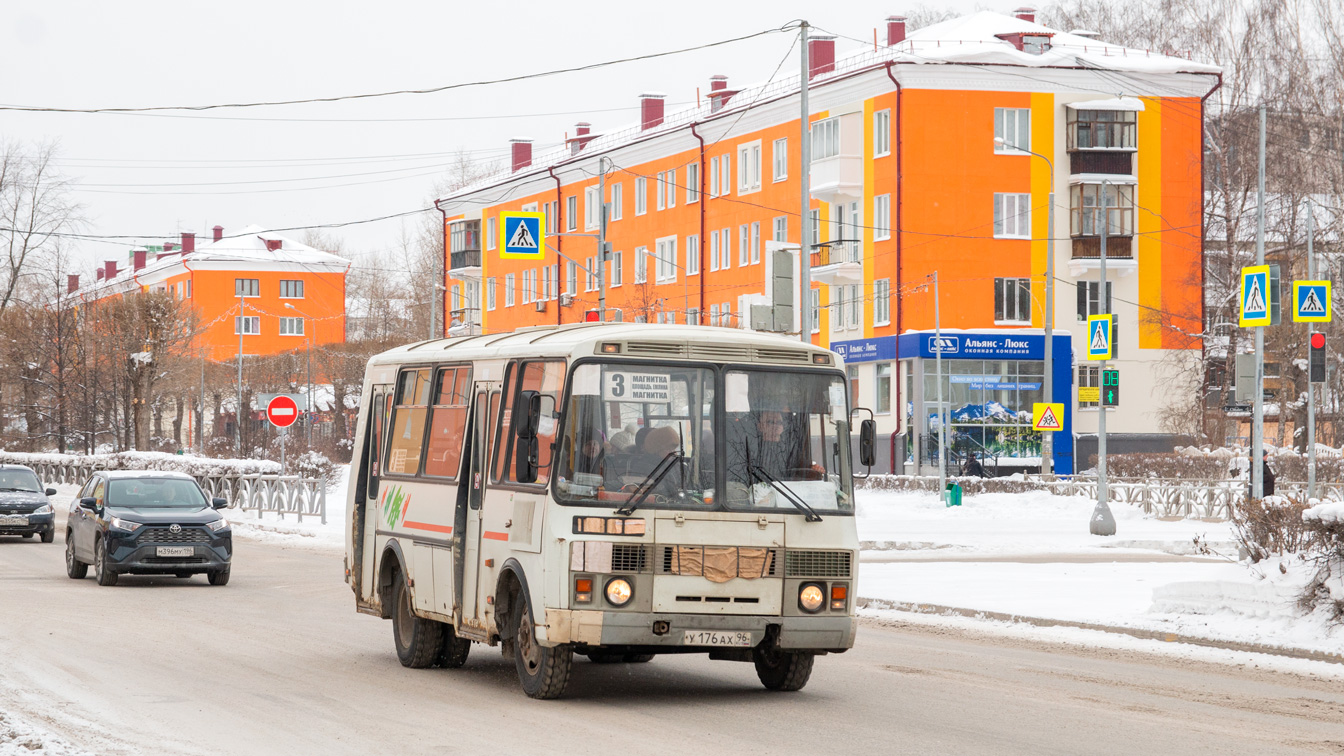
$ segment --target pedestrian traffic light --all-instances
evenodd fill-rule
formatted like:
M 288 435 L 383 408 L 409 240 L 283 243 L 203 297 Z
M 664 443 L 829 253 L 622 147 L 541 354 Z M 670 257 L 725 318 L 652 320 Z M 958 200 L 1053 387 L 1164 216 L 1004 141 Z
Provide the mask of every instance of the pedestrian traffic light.
M 1323 383 L 1326 379 L 1326 342 L 1325 335 L 1321 333 L 1312 333 L 1310 339 L 1309 362 L 1309 382 L 1314 383 Z
M 1119 400 L 1119 369 L 1109 369 L 1102 371 L 1101 403 L 1103 407 L 1114 407 L 1118 406 Z

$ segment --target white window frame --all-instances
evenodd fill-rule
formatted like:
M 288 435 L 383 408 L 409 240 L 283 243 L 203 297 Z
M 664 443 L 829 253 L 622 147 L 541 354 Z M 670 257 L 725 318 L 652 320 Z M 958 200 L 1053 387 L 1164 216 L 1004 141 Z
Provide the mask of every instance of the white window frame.
M 874 240 L 886 240 L 891 238 L 890 202 L 891 198 L 890 194 L 874 196 L 873 225 L 874 229 Z
M 788 167 L 787 138 L 773 140 L 772 149 L 772 182 L 778 182 L 788 179 Z
M 485 286 L 486 306 L 486 311 L 494 311 L 496 308 L 496 301 L 497 293 L 495 277 L 487 277 Z
M 891 145 L 891 109 L 884 109 L 873 113 L 873 136 L 874 158 L 890 155 Z
M 505 289 L 504 294 L 504 307 L 512 307 L 515 305 L 516 289 L 516 277 L 514 273 L 509 273 L 505 275 L 504 282 Z
M 1031 148 L 1030 108 L 994 108 L 994 139 L 1004 139 L 1004 143 L 994 142 L 993 149 L 996 154 L 1017 155 L 1026 155 Z
M 300 337 L 304 336 L 304 318 L 300 317 L 287 317 L 283 316 L 279 318 L 279 336 L 296 336 Z M 294 331 L 294 327 L 297 322 L 297 332 Z
M 884 326 L 890 324 L 890 279 L 876 279 L 873 284 L 873 314 L 875 326 Z
M 720 239 L 717 231 L 710 230 L 710 237 L 709 268 L 711 272 L 719 270 L 719 255 Z
M 850 285 L 850 304 L 849 327 L 854 328 L 860 328 L 862 324 L 862 311 L 863 313 L 862 290 L 861 285 L 857 284 Z
M 738 181 L 738 195 L 746 195 L 759 191 L 761 187 L 761 164 L 762 160 L 760 139 L 739 145 L 737 149 Z
M 235 278 L 235 298 L 240 296 L 244 298 L 255 298 L 260 296 L 260 288 L 259 279 L 251 278 Z
M 609 217 L 609 221 L 615 221 L 622 219 L 622 207 L 623 191 L 621 183 L 614 183 L 611 188 L 611 207 Z
M 260 335 L 260 316 L 246 316 L 240 315 L 235 317 L 235 335 L 240 335 L 249 336 Z
M 686 265 L 685 265 L 687 276 L 699 274 L 699 256 L 700 252 L 698 235 L 688 235 L 685 242 L 686 256 Z
M 714 326 L 720 326 L 720 310 L 719 305 L 711 303 L 709 319 L 709 325 Z
M 647 283 L 647 262 L 648 252 L 647 247 L 635 247 L 635 274 L 634 283 L 639 284 Z
M 570 195 L 566 197 L 565 216 L 565 226 L 567 231 L 576 231 L 578 224 L 578 195 Z
M 738 267 L 744 267 L 750 264 L 750 246 L 749 235 L 750 233 L 749 224 L 740 224 L 738 227 Z
M 601 203 L 600 198 L 600 187 L 593 186 L 585 188 L 584 195 L 584 204 L 585 230 L 590 231 L 598 229 L 600 222 L 599 208 Z
M 788 225 L 788 216 L 778 216 L 774 218 L 772 229 L 772 237 L 774 241 L 787 243 Z
M 731 237 L 729 228 L 722 228 L 719 233 L 721 238 L 720 243 L 720 270 L 727 270 L 731 269 Z
M 1032 236 L 1030 230 L 1031 220 L 1031 195 L 1026 193 L 995 193 L 993 209 L 993 233 L 995 238 L 1016 239 L 1028 239 Z
M 1009 325 L 1031 324 L 1032 301 L 1031 294 L 1031 279 L 1023 277 L 1001 277 L 994 279 L 995 323 Z M 1018 299 L 1022 296 L 1022 287 L 1025 282 L 1025 300 Z M 1004 304 L 1001 318 L 998 308 L 1000 301 Z M 1010 306 L 1010 294 L 1013 300 Z M 1025 308 L 1025 312 L 1017 311 Z M 1008 317 L 1012 315 L 1017 317 Z
M 728 196 L 732 194 L 732 170 L 733 158 L 732 154 L 722 155 L 720 161 L 720 179 L 719 196 Z
M 729 302 L 724 302 L 721 306 L 720 310 L 721 320 L 724 327 L 733 327 L 732 320 L 734 316 L 734 312 Z
M 668 283 L 677 281 L 677 243 L 678 237 L 674 235 L 657 239 L 655 244 L 656 254 L 656 263 L 655 278 L 657 284 Z
M 566 261 L 565 293 L 575 296 L 578 292 L 578 264 L 573 261 Z
M 281 299 L 305 299 L 304 292 L 305 288 L 303 279 L 281 279 L 279 285 Z M 290 284 L 291 294 L 285 294 L 286 284 Z M 292 291 L 295 284 L 297 285 L 298 293 L 293 295 Z
M 692 162 L 686 166 L 686 197 L 685 201 L 688 205 L 699 201 L 699 176 L 700 166 L 698 162 Z
M 709 193 L 711 197 L 715 197 L 719 196 L 719 180 L 720 166 L 718 157 L 714 157 L 710 159 L 709 182 Z
M 811 157 L 814 162 L 820 160 L 838 156 L 841 150 L 840 137 L 840 121 L 838 116 L 812 122 L 811 127 L 812 150 Z
M 810 332 L 814 334 L 820 333 L 821 311 L 821 290 L 813 287 L 810 291 L 810 309 L 811 325 Z
M 486 222 L 486 250 L 492 250 L 496 249 L 497 243 L 497 216 L 490 216 Z
M 759 221 L 755 221 L 750 224 L 750 260 L 752 264 L 759 264 L 761 261 L 761 225 Z
M 647 179 L 644 177 L 637 177 L 635 181 L 635 212 L 636 216 L 644 215 L 647 211 Z
M 586 267 L 583 275 L 584 285 L 584 292 L 590 292 L 596 290 L 596 282 L 594 273 L 596 257 L 590 256 L 585 258 Z
M 665 201 L 665 187 L 664 172 L 660 171 L 656 173 L 655 182 L 655 194 L 656 200 L 655 204 L 656 210 L 661 211 L 667 208 Z

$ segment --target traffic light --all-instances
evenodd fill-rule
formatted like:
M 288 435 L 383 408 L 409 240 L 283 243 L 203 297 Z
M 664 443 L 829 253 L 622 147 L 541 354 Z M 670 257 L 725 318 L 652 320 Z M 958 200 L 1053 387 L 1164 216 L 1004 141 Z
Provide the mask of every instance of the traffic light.
M 1309 382 L 1314 383 L 1323 383 L 1326 379 L 1326 342 L 1325 335 L 1321 333 L 1312 333 L 1310 339 L 1309 362 Z
M 1116 407 L 1119 403 L 1119 369 L 1108 369 L 1102 371 L 1101 403 L 1103 407 Z

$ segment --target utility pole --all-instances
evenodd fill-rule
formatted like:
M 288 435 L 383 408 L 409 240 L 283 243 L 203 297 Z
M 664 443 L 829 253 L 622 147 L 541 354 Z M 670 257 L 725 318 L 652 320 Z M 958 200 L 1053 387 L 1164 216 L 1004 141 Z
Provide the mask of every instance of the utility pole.
M 940 305 L 938 271 L 932 273 L 934 296 L 935 332 L 936 396 L 938 409 L 939 431 L 939 494 L 940 500 L 946 500 L 947 452 L 946 433 L 947 415 L 944 403 L 942 359 L 943 343 L 941 339 L 940 318 Z
M 1251 494 L 1253 499 L 1263 499 L 1263 380 L 1264 326 L 1254 327 L 1255 359 L 1255 379 L 1253 403 L 1253 419 L 1250 467 L 1251 475 Z M 1266 110 L 1264 104 L 1260 105 L 1257 207 L 1256 244 L 1256 266 L 1264 266 L 1264 230 L 1266 127 Z M 1271 307 L 1272 293 L 1265 291 L 1266 307 Z
M 243 386 L 242 382 L 243 338 L 246 327 L 245 305 L 244 292 L 240 290 L 238 294 L 239 302 L 239 312 L 237 327 L 239 338 L 237 362 L 237 402 L 235 416 L 235 454 L 241 457 L 241 431 L 243 419 Z
M 599 203 L 600 213 L 598 235 L 598 249 L 596 271 L 599 297 L 598 308 L 599 322 L 606 322 L 606 267 L 607 261 L 606 238 L 608 211 L 605 176 L 606 172 L 606 157 L 602 155 L 599 159 Z
M 810 163 L 811 159 L 810 138 L 809 88 L 810 74 L 808 30 L 809 23 L 803 20 L 800 24 L 800 50 L 801 72 L 800 97 L 800 126 L 801 134 L 799 155 L 801 163 L 800 240 L 799 278 L 801 293 L 799 301 L 800 323 L 800 339 L 806 343 L 811 343 L 812 306 L 810 260 L 813 233 L 810 210 Z
M 1050 175 L 1049 203 L 1047 217 L 1047 251 L 1045 293 L 1044 342 L 1044 375 L 1043 379 L 1044 401 L 1049 403 L 1054 401 L 1053 388 L 1053 333 L 1054 311 L 1053 286 L 1054 276 L 1054 248 L 1055 178 L 1052 160 L 1046 159 Z M 1053 448 L 1054 431 L 1044 431 L 1042 441 L 1042 474 L 1053 475 L 1054 471 Z
M 1088 528 L 1093 535 L 1112 536 L 1116 534 L 1116 524 L 1108 503 L 1107 471 L 1106 466 L 1106 426 L 1107 408 L 1099 395 L 1098 410 L 1098 500 Z M 1103 179 L 1101 187 L 1101 219 L 1099 285 L 1099 294 L 1101 314 L 1111 316 L 1109 331 L 1112 352 L 1114 351 L 1116 331 L 1107 284 L 1107 244 L 1109 224 L 1109 190 L 1113 184 Z M 1098 375 L 1104 375 L 1108 364 L 1108 360 L 1102 360 L 1098 368 Z
M 1308 404 L 1307 427 L 1308 459 L 1308 499 L 1315 498 L 1316 482 L 1315 385 L 1311 380 L 1310 357 L 1312 338 L 1316 331 L 1315 322 L 1308 322 L 1308 379 L 1307 384 Z M 1314 235 L 1313 202 L 1308 196 L 1306 209 L 1307 233 L 1307 263 L 1309 280 L 1316 280 L 1316 270 L 1313 247 Z
M 206 358 L 207 350 L 202 346 L 200 381 L 199 410 L 197 417 L 196 444 L 198 453 L 204 453 L 204 424 L 206 385 Z

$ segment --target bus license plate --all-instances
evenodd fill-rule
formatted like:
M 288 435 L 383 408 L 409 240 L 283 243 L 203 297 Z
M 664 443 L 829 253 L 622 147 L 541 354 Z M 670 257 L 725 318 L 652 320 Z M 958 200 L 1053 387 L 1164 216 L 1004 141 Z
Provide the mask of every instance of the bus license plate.
M 0 525 L 25 525 L 29 524 L 29 519 L 27 515 L 7 515 L 5 516 L 0 516 Z
M 156 556 L 161 557 L 190 557 L 194 556 L 194 547 L 165 547 L 161 546 L 156 548 Z
M 753 645 L 751 632 L 738 632 L 693 631 L 684 631 L 683 645 L 720 646 L 749 647 Z

